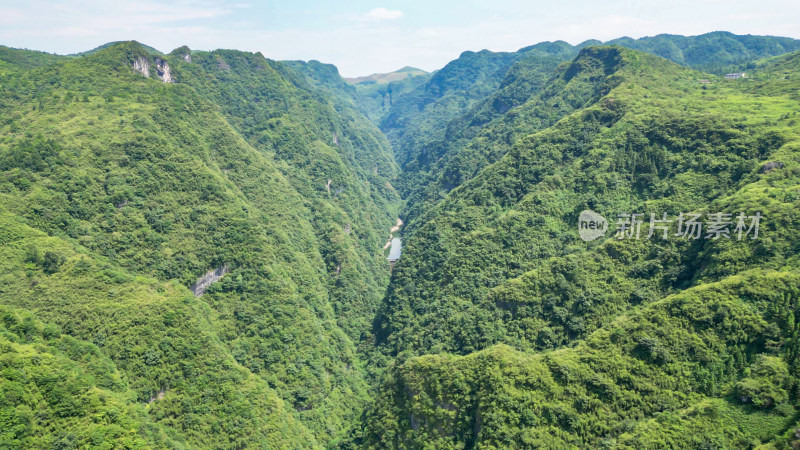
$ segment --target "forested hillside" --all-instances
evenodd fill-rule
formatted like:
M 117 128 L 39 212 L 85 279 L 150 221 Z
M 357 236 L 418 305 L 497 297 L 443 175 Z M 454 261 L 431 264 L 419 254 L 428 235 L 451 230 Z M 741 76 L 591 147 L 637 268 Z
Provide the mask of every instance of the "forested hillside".
M 514 52 L 469 51 L 430 75 L 412 68 L 348 81 L 330 63 L 269 60 L 259 53 L 178 48 L 166 54 L 134 41 L 110 43 L 69 57 L 0 46 L 0 418 L 0 448 L 797 448 L 800 444 L 800 70 L 800 40 L 716 33 L 690 37 L 663 35 L 635 40 L 539 43 Z M 404 218 L 402 257 L 390 267 L 382 248 L 398 217 Z M 746 71 L 747 78 L 725 79 L 727 71 Z M 589 209 L 593 228 L 580 228 Z
M 12 389 L 3 400 L 13 414 L 3 414 L 8 445 L 27 447 L 68 440 L 82 445 L 131 439 L 157 446 L 166 439 L 189 448 L 287 443 L 303 448 L 330 440 L 363 408 L 367 385 L 355 348 L 372 318 L 389 276 L 380 248 L 385 230 L 393 224 L 396 195 L 389 183 L 396 172 L 389 145 L 377 129 L 354 111 L 318 93 L 290 68 L 257 55 L 238 52 L 191 53 L 182 48 L 167 57 L 153 55 L 137 43 L 120 43 L 79 58 L 72 58 L 34 70 L 13 63 L 3 66 L 3 124 L 0 148 L 0 204 L 4 250 L 2 294 L 10 353 L 3 388 Z M 206 272 L 223 267 L 231 272 L 197 298 L 187 288 Z M 60 373 L 33 372 L 40 359 L 74 361 Z M 106 397 L 116 402 L 113 413 L 104 413 Z M 95 414 L 102 414 L 90 428 L 82 423 Z M 104 362 L 95 369 L 87 354 Z
M 564 111 L 581 105 L 582 97 L 544 104 L 530 118 L 526 109 L 512 109 L 525 103 L 538 93 L 552 75 L 557 65 L 572 60 L 583 47 L 603 44 L 595 39 L 572 46 L 562 41 L 540 43 L 512 53 L 467 52 L 438 72 L 425 84 L 406 95 L 396 98 L 391 109 L 378 123 L 391 142 L 402 171 L 396 186 L 408 200 L 409 208 L 404 215 L 412 220 L 443 198 L 445 194 L 473 176 L 485 166 L 497 160 L 520 135 L 548 125 L 561 118 Z M 714 32 L 698 36 L 661 35 L 639 39 L 621 38 L 606 43 L 644 51 L 699 70 L 710 71 L 718 75 L 735 70 L 751 70 L 755 60 L 800 50 L 800 40 L 786 38 L 735 35 L 725 32 Z M 561 95 L 554 89 L 542 96 Z
M 434 447 L 511 446 L 746 447 L 769 441 L 787 446 L 797 422 L 799 304 L 797 222 L 800 135 L 796 76 L 783 72 L 796 53 L 761 64 L 751 80 L 726 80 L 684 68 L 661 58 L 617 47 L 589 47 L 557 72 L 539 96 L 518 108 L 530 127 L 499 160 L 453 191 L 423 216 L 404 247 L 376 325 L 377 341 L 392 363 L 366 423 L 363 443 L 375 447 L 405 447 L 433 443 Z M 594 243 L 577 238 L 579 212 L 586 209 L 598 211 L 614 225 L 620 213 L 665 213 L 674 220 L 682 213 L 760 214 L 764 219 L 758 239 L 696 239 L 674 236 L 679 227 L 673 222 L 669 237 L 646 238 L 646 222 L 639 240 L 610 234 Z M 542 129 L 535 110 L 549 104 L 552 112 L 567 99 L 578 100 L 555 125 Z
M 701 70 L 718 74 L 736 68 L 751 69 L 755 60 L 800 50 L 800 42 L 796 39 L 768 36 L 738 35 L 728 32 L 717 31 L 697 36 L 686 36 L 663 34 L 651 37 L 644 37 L 636 40 L 626 37 L 607 41 L 606 44 L 619 45 L 654 54 L 681 64 Z

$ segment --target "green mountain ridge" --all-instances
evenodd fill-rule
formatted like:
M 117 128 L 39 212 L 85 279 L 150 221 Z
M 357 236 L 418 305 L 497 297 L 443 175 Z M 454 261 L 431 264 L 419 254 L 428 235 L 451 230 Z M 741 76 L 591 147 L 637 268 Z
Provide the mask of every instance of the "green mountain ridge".
M 466 356 L 436 354 L 410 359 L 392 372 L 367 420 L 366 447 L 380 448 L 485 446 L 494 447 L 602 447 L 643 448 L 752 447 L 783 434 L 796 424 L 796 410 L 787 403 L 791 384 L 786 361 L 775 356 L 760 356 L 754 363 L 753 353 L 764 350 L 763 332 L 769 328 L 776 330 L 769 338 L 785 342 L 796 356 L 796 328 L 787 327 L 781 315 L 796 308 L 798 273 L 781 272 L 773 273 L 749 273 L 674 295 L 618 318 L 573 347 L 548 353 L 526 354 L 500 344 Z M 734 395 L 762 395 L 763 401 L 782 403 L 765 409 L 742 404 Z M 750 376 L 734 384 L 743 367 Z M 740 331 L 747 339 L 733 338 Z
M 0 62 L 28 69 L 56 63 L 57 62 L 70 57 L 32 50 L 12 48 L 0 45 Z
M 407 66 L 396 71 L 388 73 L 378 73 L 363 77 L 344 79 L 347 83 L 353 86 L 356 92 L 357 102 L 364 114 L 372 120 L 376 122 L 392 108 L 395 97 L 402 97 L 427 81 L 433 74 Z
M 409 66 L 406 66 L 393 72 L 383 73 L 375 73 L 367 76 L 347 78 L 344 80 L 351 84 L 368 84 L 372 83 L 379 84 L 387 84 L 393 81 L 401 80 L 410 77 L 422 75 L 426 75 L 429 73 L 420 69 Z
M 92 54 L 111 47 L 127 43 L 124 41 L 112 41 L 114 42 L 109 42 L 87 51 L 78 53 L 70 56 L 84 56 Z M 164 56 L 164 53 L 159 50 L 136 41 L 129 41 L 138 45 L 148 53 L 151 55 Z
M 523 48 L 514 53 L 468 52 L 437 73 L 439 83 L 460 82 L 475 83 L 465 88 L 466 96 L 459 91 L 443 92 L 437 88 L 422 86 L 402 98 L 378 123 L 392 143 L 397 159 L 403 170 L 397 184 L 404 196 L 411 199 L 412 208 L 407 218 L 419 216 L 430 204 L 434 204 L 455 187 L 503 154 L 505 150 L 493 153 L 474 148 L 488 145 L 474 139 L 477 130 L 493 120 L 502 120 L 508 110 L 518 107 L 531 98 L 551 75 L 557 64 L 569 62 L 582 48 L 603 44 L 595 39 L 574 46 L 562 41 L 546 42 Z M 648 52 L 696 69 L 722 74 L 729 71 L 750 69 L 754 60 L 800 50 L 800 40 L 757 36 L 740 36 L 725 32 L 713 32 L 697 36 L 660 35 L 638 39 L 620 38 L 606 43 Z M 514 141 L 495 130 L 487 133 L 495 147 L 501 140 Z M 470 60 L 475 58 L 501 61 L 489 70 Z M 457 67 L 461 65 L 477 72 L 464 77 Z M 459 158 L 468 159 L 469 171 L 451 166 L 464 164 Z M 395 124 L 395 116 L 403 119 Z M 473 149 L 463 149 L 471 143 Z

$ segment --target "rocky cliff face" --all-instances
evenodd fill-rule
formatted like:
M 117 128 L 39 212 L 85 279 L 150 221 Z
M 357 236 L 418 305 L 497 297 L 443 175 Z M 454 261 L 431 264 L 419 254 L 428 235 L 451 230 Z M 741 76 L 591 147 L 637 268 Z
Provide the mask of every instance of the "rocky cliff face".
M 210 285 L 218 281 L 226 274 L 230 272 L 229 264 L 223 264 L 223 265 L 213 270 L 208 271 L 204 276 L 198 278 L 197 282 L 190 287 L 195 296 L 199 297 L 203 295 Z
M 135 71 L 142 73 L 142 75 L 149 78 L 150 74 L 150 66 L 149 62 L 145 57 L 139 56 L 134 60 L 133 67 Z
M 169 65 L 166 61 L 160 58 L 156 58 L 155 62 L 156 64 L 156 70 L 159 77 L 162 81 L 166 83 L 170 83 L 174 82 Z
M 157 75 L 164 83 L 173 83 L 174 81 L 169 64 L 166 60 L 157 57 L 154 61 L 154 64 Z M 137 56 L 134 60 L 133 65 L 133 69 L 149 79 L 150 76 L 150 69 L 151 65 L 149 60 L 145 57 L 141 56 Z

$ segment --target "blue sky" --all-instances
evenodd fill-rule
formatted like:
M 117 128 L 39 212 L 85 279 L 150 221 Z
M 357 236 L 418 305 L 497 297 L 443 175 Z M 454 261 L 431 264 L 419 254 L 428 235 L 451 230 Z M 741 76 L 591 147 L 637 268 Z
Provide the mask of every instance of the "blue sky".
M 262 2 L 245 0 L 217 1 L 206 0 L 156 1 L 90 0 L 86 1 L 0 0 L 0 44 L 59 53 L 72 53 L 90 49 L 110 41 L 135 39 L 166 52 L 185 44 L 194 49 L 236 48 L 241 50 L 258 51 L 273 59 L 313 59 L 336 64 L 345 77 L 390 71 L 409 65 L 428 70 L 440 68 L 465 50 L 514 50 L 540 41 L 561 39 L 573 44 L 592 38 L 606 40 L 622 36 L 638 37 L 666 33 L 695 35 L 717 30 L 725 30 L 740 34 L 766 34 L 800 38 L 800 0 L 718 0 L 606 1 L 567 0 L 533 1 L 499 0 L 482 1 L 460 0 L 369 1 L 329 2 L 315 0 L 269 1 Z

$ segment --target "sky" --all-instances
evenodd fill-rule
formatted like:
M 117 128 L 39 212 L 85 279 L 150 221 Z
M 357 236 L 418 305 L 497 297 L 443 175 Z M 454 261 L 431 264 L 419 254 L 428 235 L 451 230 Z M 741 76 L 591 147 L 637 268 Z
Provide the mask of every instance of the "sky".
M 430 71 L 440 68 L 466 50 L 512 51 L 542 41 L 562 40 L 575 44 L 590 39 L 608 40 L 624 36 L 636 38 L 664 33 L 693 35 L 722 30 L 742 34 L 773 35 L 800 38 L 800 0 L 663 0 L 659 1 L 585 0 L 487 0 L 340 1 L 302 0 L 277 1 L 219 0 L 103 0 L 0 0 L 0 44 L 63 54 L 85 51 L 111 41 L 136 40 L 166 52 L 185 44 L 196 50 L 227 48 L 263 53 L 268 58 L 280 60 L 317 60 L 337 65 L 342 75 L 351 77 L 395 70 L 407 65 Z

